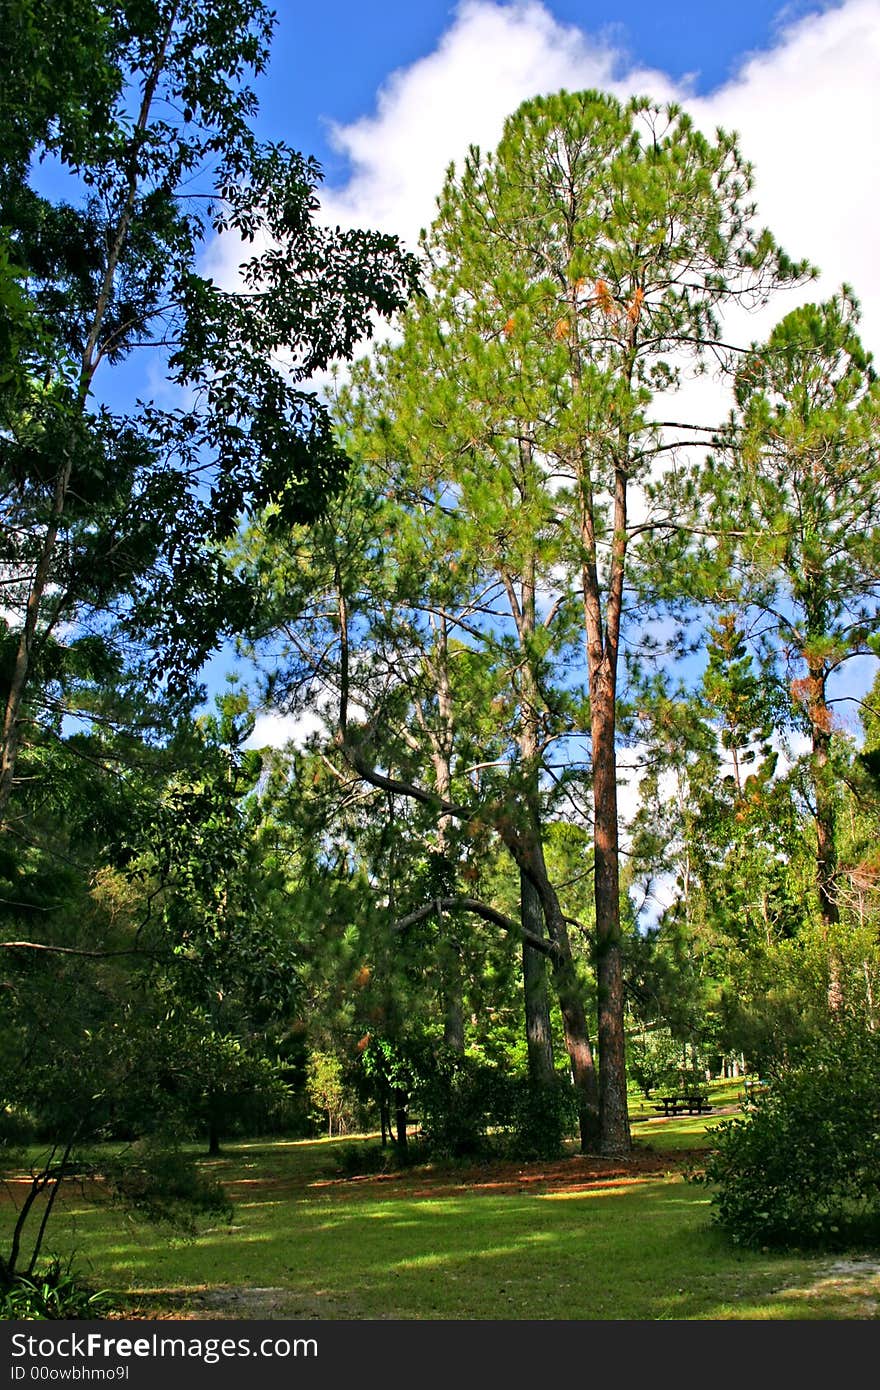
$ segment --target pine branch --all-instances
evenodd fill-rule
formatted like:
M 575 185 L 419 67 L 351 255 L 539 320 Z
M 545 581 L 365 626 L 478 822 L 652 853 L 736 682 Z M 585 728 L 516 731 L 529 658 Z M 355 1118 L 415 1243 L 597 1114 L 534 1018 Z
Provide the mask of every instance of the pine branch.
M 459 911 L 471 912 L 515 935 L 532 948 L 551 958 L 557 957 L 560 951 L 554 942 L 528 932 L 519 922 L 478 899 L 470 897 L 446 897 L 435 899 L 394 922 L 393 931 L 400 933 L 435 913 Z

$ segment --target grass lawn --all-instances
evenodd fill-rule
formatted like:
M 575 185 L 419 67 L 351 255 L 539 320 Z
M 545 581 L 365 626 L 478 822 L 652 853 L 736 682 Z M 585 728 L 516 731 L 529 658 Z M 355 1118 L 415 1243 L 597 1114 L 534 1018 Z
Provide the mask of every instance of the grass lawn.
M 385 1175 L 342 1178 L 337 1167 L 338 1149 L 352 1140 L 230 1142 L 220 1157 L 204 1160 L 227 1185 L 234 1207 L 233 1222 L 202 1230 L 194 1239 L 176 1239 L 70 1193 L 54 1221 L 49 1248 L 70 1255 L 91 1281 L 127 1297 L 131 1316 L 328 1319 L 863 1319 L 880 1317 L 880 1255 L 808 1257 L 736 1251 L 709 1223 L 709 1192 L 684 1180 L 683 1168 L 710 1126 L 724 1118 L 715 1109 L 708 1117 L 634 1119 L 635 1152 L 631 1163 L 571 1156 L 559 1163 L 426 1167 Z M 7 1228 L 13 1207 L 7 1198 L 0 1213 Z

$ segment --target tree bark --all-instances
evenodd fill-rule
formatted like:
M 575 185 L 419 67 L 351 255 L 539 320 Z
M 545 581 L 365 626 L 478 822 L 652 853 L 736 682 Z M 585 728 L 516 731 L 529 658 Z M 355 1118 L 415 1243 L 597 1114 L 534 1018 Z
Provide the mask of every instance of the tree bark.
M 502 820 L 499 832 L 522 872 L 531 880 L 541 902 L 548 936 L 556 949 L 552 957 L 552 976 L 561 1011 L 566 1048 L 569 1058 L 573 1082 L 577 1093 L 581 1152 L 597 1152 L 600 1144 L 598 1081 L 589 1036 L 581 986 L 572 956 L 567 926 L 558 897 L 548 877 L 540 838 L 535 834 L 514 834 Z
M 403 1153 L 407 1150 L 407 1129 L 408 1107 L 405 1093 L 397 1091 L 395 1097 L 396 1142 Z
M 837 1015 L 845 1003 L 840 955 L 833 937 L 840 920 L 837 887 L 836 812 L 832 770 L 830 764 L 830 717 L 826 697 L 826 673 L 823 664 L 817 663 L 809 666 L 809 696 L 808 711 L 811 729 L 812 759 L 812 776 L 816 833 L 816 888 L 820 915 L 829 952 L 827 997 L 829 1009 Z
M 208 1154 L 213 1157 L 219 1155 L 221 1144 L 221 1138 L 219 1122 L 216 1115 L 210 1114 L 208 1124 Z
M 503 577 L 516 627 L 523 661 L 520 679 L 520 715 L 519 742 L 525 780 L 525 800 L 530 821 L 536 833 L 540 835 L 541 813 L 539 786 L 541 760 L 538 721 L 540 694 L 531 663 L 531 649 L 537 622 L 535 556 L 527 556 L 520 584 L 519 601 L 511 579 L 505 572 Z M 545 960 L 524 941 L 522 955 L 524 1007 L 529 1070 L 533 1083 L 546 1084 L 555 1078 Z M 524 931 L 535 937 L 544 936 L 544 914 L 540 896 L 532 880 L 520 869 L 520 911 Z M 528 495 L 532 456 L 529 441 L 520 440 L 519 451 L 522 474 L 520 486 L 524 501 Z
M 620 467 L 615 472 L 614 527 L 605 612 L 603 621 L 592 492 L 586 472 L 581 476 L 581 539 L 586 558 L 582 571 L 589 686 L 594 818 L 597 1001 L 598 1015 L 600 1151 L 610 1156 L 631 1151 L 626 1085 L 622 943 L 620 916 L 619 839 L 616 745 L 616 685 L 626 546 L 627 477 Z
M 438 815 L 436 830 L 437 877 L 434 896 L 438 904 L 438 938 L 437 969 L 439 1002 L 444 1024 L 444 1043 L 454 1051 L 463 1054 L 465 1043 L 464 987 L 460 947 L 454 928 L 448 923 L 439 907 L 440 899 L 453 896 L 457 885 L 457 874 L 450 858 L 452 847 L 450 834 L 454 819 L 448 812 Z M 448 622 L 444 613 L 431 614 L 430 621 L 434 636 L 433 646 L 423 657 L 423 667 L 436 701 L 436 719 L 432 708 L 424 709 L 417 700 L 414 707 L 415 717 L 428 743 L 437 794 L 444 803 L 451 799 L 454 728 L 453 700 L 449 675 Z M 347 692 L 341 691 L 344 702 Z
M 602 698 L 592 700 L 591 724 L 593 755 L 597 1000 L 598 1006 L 599 1095 L 602 1153 L 612 1154 L 628 1152 L 631 1146 L 626 1093 L 622 941 L 620 926 L 618 824 L 614 719 L 614 698 L 601 690 Z
M 545 957 L 524 941 L 522 949 L 522 961 L 525 1021 L 529 1075 L 532 1082 L 538 1086 L 547 1085 L 555 1081 L 555 1071 Z M 523 929 L 533 936 L 544 936 L 543 915 L 540 898 L 531 880 L 521 870 L 520 877 L 521 916 Z

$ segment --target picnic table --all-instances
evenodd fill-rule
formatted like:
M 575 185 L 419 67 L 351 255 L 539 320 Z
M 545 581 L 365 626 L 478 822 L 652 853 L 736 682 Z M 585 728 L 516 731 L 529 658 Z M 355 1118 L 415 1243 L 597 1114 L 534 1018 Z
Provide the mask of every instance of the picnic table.
M 743 1083 L 743 1100 L 744 1104 L 748 1104 L 757 1094 L 766 1090 L 768 1084 L 766 1080 L 762 1078 L 746 1078 Z
M 701 1114 L 710 1112 L 713 1108 L 708 1102 L 708 1095 L 698 1093 L 690 1093 L 688 1094 L 668 1095 L 660 1098 L 660 1103 L 655 1103 L 653 1107 L 656 1111 L 661 1112 L 667 1117 L 685 1113 L 692 1114 Z

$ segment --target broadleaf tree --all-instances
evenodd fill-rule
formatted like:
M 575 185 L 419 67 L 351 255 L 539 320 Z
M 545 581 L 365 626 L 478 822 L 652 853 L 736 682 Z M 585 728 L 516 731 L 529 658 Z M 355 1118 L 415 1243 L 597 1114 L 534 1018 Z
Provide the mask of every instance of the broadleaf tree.
M 149 652 L 153 675 L 183 686 L 223 634 L 235 629 L 248 601 L 219 563 L 216 543 L 235 529 L 241 512 L 273 500 L 290 520 L 313 517 L 344 473 L 345 461 L 308 378 L 372 331 L 372 315 L 398 309 L 414 283 L 414 263 L 391 236 L 321 227 L 315 218 L 320 170 L 315 161 L 281 145 L 261 145 L 252 129 L 257 100 L 248 80 L 266 67 L 275 16 L 261 0 L 160 0 L 153 4 L 66 0 L 62 13 L 23 0 L 9 0 L 10 101 L 2 110 L 0 267 L 10 326 L 0 342 L 0 492 L 3 508 L 3 719 L 0 746 L 0 816 L 12 796 L 18 752 L 40 710 L 43 653 L 61 635 L 92 630 L 123 651 L 139 641 Z M 112 373 L 137 349 L 149 350 L 165 375 L 171 403 L 130 401 L 121 408 Z M 202 271 L 200 258 L 210 235 L 224 232 L 243 241 L 239 284 L 225 289 Z M 49 80 L 59 21 L 65 15 L 80 37 L 64 54 L 71 86 Z M 56 194 L 34 172 L 46 158 L 56 173 Z

